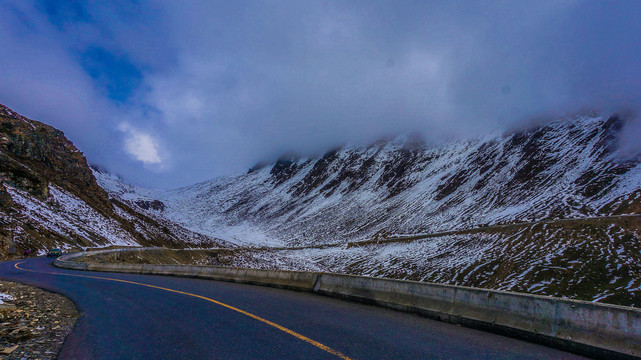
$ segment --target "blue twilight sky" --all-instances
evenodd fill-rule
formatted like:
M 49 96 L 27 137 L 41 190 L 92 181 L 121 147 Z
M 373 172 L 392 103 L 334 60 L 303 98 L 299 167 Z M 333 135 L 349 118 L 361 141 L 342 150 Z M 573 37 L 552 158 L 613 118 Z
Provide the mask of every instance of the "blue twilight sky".
M 0 102 L 19 112 L 62 129 L 90 160 L 139 185 L 164 188 L 186 185 L 218 176 L 242 172 L 260 160 L 270 160 L 287 150 L 310 155 L 343 143 L 361 144 L 389 134 L 420 131 L 427 140 L 436 141 L 516 126 L 535 117 L 576 112 L 587 108 L 611 111 L 635 109 L 641 99 L 641 1 L 371 1 L 168 1 L 156 0 L 114 1 L 6 0 L 0 3 Z

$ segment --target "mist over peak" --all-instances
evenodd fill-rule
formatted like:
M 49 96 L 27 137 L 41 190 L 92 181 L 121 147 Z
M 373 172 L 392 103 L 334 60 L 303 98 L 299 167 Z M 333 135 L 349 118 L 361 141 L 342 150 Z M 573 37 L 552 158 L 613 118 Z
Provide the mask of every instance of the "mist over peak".
M 290 151 L 302 154 L 317 154 L 342 144 L 367 144 L 389 134 L 420 133 L 429 144 L 528 126 L 530 119 L 556 117 L 587 108 L 604 113 L 637 108 L 641 101 L 641 48 L 641 26 L 636 15 L 641 12 L 641 2 L 557 1 L 532 2 L 522 1 L 456 4 L 431 1 L 412 4 L 332 1 L 316 4 L 295 2 L 231 4 L 224 2 L 111 2 L 107 4 L 35 0 L 4 2 L 0 7 L 1 48 L 0 61 L 4 76 L 0 80 L 0 99 L 18 112 L 60 128 L 94 162 L 98 162 L 140 185 L 168 188 L 189 184 L 222 175 L 244 172 L 254 164 Z

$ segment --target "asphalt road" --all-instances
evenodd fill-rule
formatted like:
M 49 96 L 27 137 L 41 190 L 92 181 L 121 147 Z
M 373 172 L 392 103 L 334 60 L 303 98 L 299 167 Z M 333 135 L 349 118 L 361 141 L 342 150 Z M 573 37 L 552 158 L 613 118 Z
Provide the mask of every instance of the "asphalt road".
M 542 346 L 382 308 L 343 301 L 317 295 L 257 286 L 205 280 L 162 276 L 73 271 L 54 268 L 52 259 L 34 258 L 29 260 L 0 262 L 0 278 L 37 286 L 65 295 L 74 301 L 82 315 L 63 347 L 58 359 L 342 359 L 585 359 L 578 356 Z

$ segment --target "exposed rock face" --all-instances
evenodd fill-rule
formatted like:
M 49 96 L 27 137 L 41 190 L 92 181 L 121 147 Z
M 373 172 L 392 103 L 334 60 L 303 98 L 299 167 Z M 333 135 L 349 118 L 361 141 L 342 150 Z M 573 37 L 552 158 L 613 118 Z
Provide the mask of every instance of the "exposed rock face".
M 48 185 L 53 184 L 76 195 L 97 210 L 105 215 L 113 215 L 113 209 L 104 190 L 98 186 L 83 154 L 65 137 L 63 132 L 48 125 L 21 116 L 4 106 L 0 104 L 0 151 L 2 158 L 1 169 L 2 181 L 10 185 L 43 199 L 48 197 Z
M 118 245 L 161 245 L 182 247 L 195 242 L 204 245 L 215 245 L 223 242 L 192 232 L 172 223 L 152 218 L 109 196 L 105 190 L 99 186 L 84 156 L 62 132 L 48 125 L 24 117 L 0 104 L 0 241 L 0 257 L 11 255 L 21 255 L 27 248 L 32 253 L 42 253 L 49 247 L 73 248 Z M 161 211 L 164 204 L 156 200 L 142 205 Z
M 145 210 L 149 210 L 162 211 L 166 208 L 163 202 L 156 200 L 149 201 L 143 200 L 139 200 L 135 202 L 137 206 Z

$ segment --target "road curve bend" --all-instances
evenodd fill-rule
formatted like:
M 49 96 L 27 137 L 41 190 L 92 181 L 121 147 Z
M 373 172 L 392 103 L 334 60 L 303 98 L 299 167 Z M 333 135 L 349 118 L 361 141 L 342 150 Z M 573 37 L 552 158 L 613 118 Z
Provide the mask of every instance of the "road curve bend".
M 53 260 L 44 257 L 0 263 L 0 278 L 36 286 L 65 295 L 74 301 L 82 315 L 63 346 L 58 359 L 585 359 L 580 356 L 514 339 L 440 322 L 401 312 L 306 293 L 242 284 L 165 276 L 75 271 L 52 267 Z

